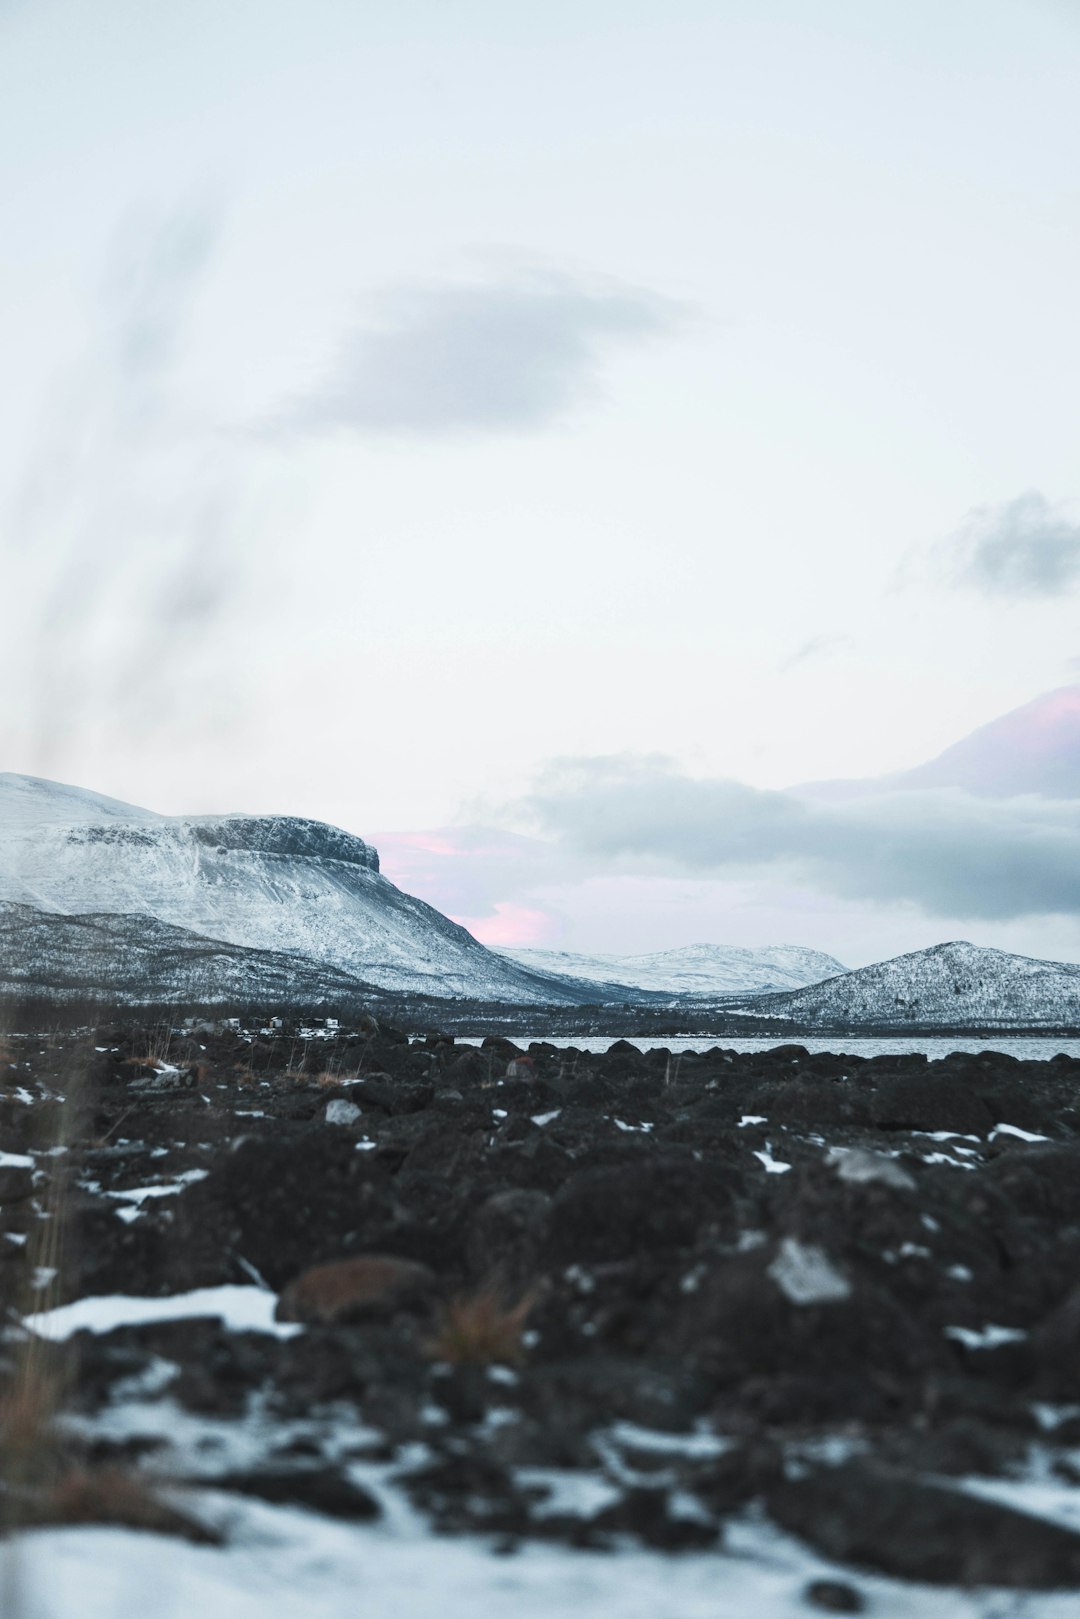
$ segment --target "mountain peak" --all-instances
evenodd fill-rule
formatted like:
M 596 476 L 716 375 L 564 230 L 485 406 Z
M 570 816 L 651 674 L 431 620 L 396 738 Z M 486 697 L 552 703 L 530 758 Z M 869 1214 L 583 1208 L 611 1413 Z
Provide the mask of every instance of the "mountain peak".
M 958 787 L 979 796 L 1002 797 L 1029 794 L 1060 798 L 1080 797 L 1080 683 L 1055 689 L 983 725 L 925 764 L 902 774 L 896 781 L 905 788 Z

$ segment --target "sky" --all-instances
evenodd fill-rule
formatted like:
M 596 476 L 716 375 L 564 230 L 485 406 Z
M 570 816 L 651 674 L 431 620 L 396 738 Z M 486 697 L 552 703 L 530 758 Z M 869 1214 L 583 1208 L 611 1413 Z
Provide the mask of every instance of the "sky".
M 692 943 L 805 943 L 856 964 L 949 937 L 1080 960 L 1079 856 L 1070 797 L 882 787 L 842 811 L 789 792 L 805 782 L 892 778 L 1005 713 L 1080 680 L 1080 321 L 1080 7 L 1072 0 L 665 0 L 551 0 L 542 8 L 475 0 L 194 0 L 164 8 L 122 0 L 0 0 L 0 355 L 0 589 L 8 609 L 0 654 L 0 767 L 66 780 L 169 813 L 238 810 L 313 814 L 376 841 L 389 874 L 499 944 L 633 952 Z

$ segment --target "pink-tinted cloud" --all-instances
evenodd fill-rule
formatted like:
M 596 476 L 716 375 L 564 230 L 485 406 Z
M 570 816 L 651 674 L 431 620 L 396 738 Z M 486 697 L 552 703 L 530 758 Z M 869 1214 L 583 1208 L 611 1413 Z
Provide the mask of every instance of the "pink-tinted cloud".
M 392 882 L 453 917 L 470 917 L 479 922 L 495 917 L 498 904 L 523 900 L 534 906 L 533 891 L 577 876 L 577 859 L 556 844 L 487 827 L 463 826 L 402 833 L 374 833 L 372 840 L 380 854 L 381 870 Z
M 516 948 L 557 943 L 561 934 L 560 920 L 550 912 L 522 906 L 512 902 L 495 902 L 492 915 L 480 917 L 455 916 L 451 919 L 465 927 L 484 944 L 492 948 Z

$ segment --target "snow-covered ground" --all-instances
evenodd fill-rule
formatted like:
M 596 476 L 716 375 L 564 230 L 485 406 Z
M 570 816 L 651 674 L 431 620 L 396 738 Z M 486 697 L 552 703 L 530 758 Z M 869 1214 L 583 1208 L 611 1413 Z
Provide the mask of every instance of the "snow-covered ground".
M 505 1557 L 475 1538 L 434 1537 L 402 1504 L 379 1526 L 345 1526 L 300 1510 L 211 1493 L 195 1498 L 203 1514 L 229 1535 L 225 1548 L 209 1548 L 113 1528 L 34 1531 L 0 1548 L 0 1588 L 13 1594 L 4 1619 L 218 1619 L 501 1619 L 550 1619 L 572 1612 L 580 1619 L 803 1619 L 814 1610 L 803 1595 L 811 1581 L 830 1579 L 858 1587 L 874 1619 L 1076 1619 L 1076 1592 L 1033 1596 L 1002 1592 L 962 1592 L 858 1574 L 832 1566 L 763 1521 L 748 1519 L 730 1524 L 723 1552 L 668 1555 L 628 1548 L 612 1554 L 531 1545 Z
M 273 1505 L 211 1488 L 214 1470 L 250 1464 L 267 1441 L 267 1422 L 257 1404 L 237 1422 L 195 1416 L 156 1396 L 171 1368 L 162 1361 L 162 1378 L 133 1379 L 128 1394 L 95 1418 L 70 1418 L 73 1429 L 114 1439 L 155 1438 L 168 1442 L 167 1459 L 158 1465 L 164 1496 L 224 1536 L 223 1547 L 198 1546 L 154 1534 L 109 1527 L 35 1530 L 0 1544 L 0 1614 L 11 1619 L 189 1619 L 194 1612 L 211 1619 L 394 1619 L 549 1619 L 570 1609 L 583 1619 L 795 1619 L 808 1613 L 807 1587 L 817 1581 L 836 1581 L 859 1590 L 868 1613 L 887 1619 L 1073 1619 L 1076 1593 L 1037 1595 L 993 1591 L 969 1592 L 902 1582 L 832 1565 L 752 1511 L 728 1522 L 719 1551 L 665 1554 L 630 1545 L 604 1552 L 528 1544 L 507 1553 L 485 1538 L 436 1536 L 394 1482 L 395 1463 L 351 1461 L 347 1476 L 377 1501 L 383 1514 L 375 1525 L 347 1525 L 299 1508 Z M 31 1319 L 30 1326 L 54 1338 L 74 1331 L 216 1313 L 234 1330 L 300 1331 L 272 1323 L 273 1294 L 253 1288 L 225 1287 L 167 1299 L 92 1299 Z M 957 1484 L 1074 1529 L 1080 1528 L 1080 1505 L 1075 1488 L 1044 1475 L 1036 1463 L 1028 1479 Z M 630 1436 L 637 1450 L 721 1445 L 712 1435 L 664 1435 L 634 1428 Z M 576 1470 L 544 1479 L 548 1487 L 574 1496 L 611 1487 Z M 337 1439 L 342 1455 L 357 1454 L 372 1435 L 345 1416 Z M 168 1488 L 171 1471 L 207 1476 L 208 1488 Z M 296 1424 L 276 1437 L 304 1438 Z M 421 1444 L 405 1465 L 423 1461 Z

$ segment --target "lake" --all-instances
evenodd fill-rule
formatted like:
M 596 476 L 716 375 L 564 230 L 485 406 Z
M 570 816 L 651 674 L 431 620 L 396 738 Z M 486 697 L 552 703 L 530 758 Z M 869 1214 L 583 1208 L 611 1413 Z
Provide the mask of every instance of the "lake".
M 641 1050 L 663 1048 L 675 1053 L 707 1050 L 714 1046 L 738 1052 L 761 1052 L 789 1043 L 801 1045 L 810 1052 L 839 1052 L 867 1057 L 921 1053 L 934 1060 L 956 1052 L 978 1053 L 988 1051 L 1007 1053 L 1021 1060 L 1047 1060 L 1059 1054 L 1080 1058 L 1080 1039 L 1001 1034 L 978 1037 L 948 1036 L 920 1036 L 916 1034 L 870 1037 L 840 1035 L 826 1036 L 797 1035 L 786 1041 L 776 1038 L 741 1038 L 721 1035 L 659 1036 L 630 1041 Z M 604 1053 L 617 1041 L 612 1036 L 547 1036 L 538 1031 L 525 1036 L 514 1034 L 514 1044 L 524 1047 L 532 1040 L 546 1040 L 558 1048 L 572 1047 L 595 1053 Z M 458 1041 L 462 1044 L 480 1044 L 479 1039 Z

